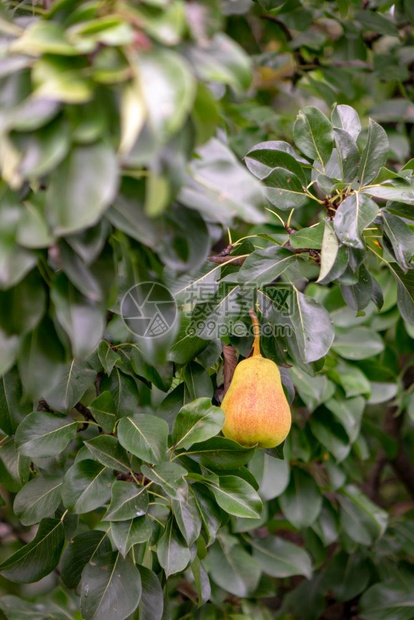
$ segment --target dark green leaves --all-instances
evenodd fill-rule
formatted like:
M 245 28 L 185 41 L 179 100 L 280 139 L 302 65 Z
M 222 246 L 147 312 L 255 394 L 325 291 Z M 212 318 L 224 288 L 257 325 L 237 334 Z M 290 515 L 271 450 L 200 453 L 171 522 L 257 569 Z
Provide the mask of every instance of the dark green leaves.
M 378 205 L 372 200 L 364 195 L 357 193 L 353 193 L 344 200 L 340 205 L 336 213 L 334 221 L 335 229 L 339 239 L 346 245 L 356 248 L 364 249 L 362 237 L 364 229 L 377 217 L 379 209 Z
M 311 558 L 305 550 L 281 538 L 272 537 L 257 540 L 250 540 L 253 550 L 253 557 L 257 561 L 264 572 L 273 577 L 280 578 L 296 575 L 303 575 L 309 579 L 312 574 Z
M 256 518 L 260 516 L 262 505 L 260 498 L 251 485 L 241 478 L 231 475 L 221 476 L 218 483 L 212 481 L 207 483 L 214 496 L 219 506 L 228 513 L 236 516 L 248 518 Z
M 103 617 L 109 620 L 123 620 L 130 616 L 139 604 L 141 593 L 141 579 L 138 570 L 130 558 L 124 559 L 118 551 L 94 558 L 85 568 L 82 574 L 81 587 L 81 607 L 82 615 L 85 620 L 98 620 Z
M 82 572 L 87 563 L 97 555 L 101 555 L 110 551 L 110 542 L 105 532 L 95 530 L 91 530 L 80 533 L 70 540 L 62 556 L 61 573 L 62 579 L 65 585 L 69 588 L 75 588 L 79 583 Z
M 321 509 L 322 503 L 322 496 L 313 478 L 303 470 L 295 468 L 292 472 L 289 484 L 285 492 L 280 496 L 279 501 L 283 512 L 287 518 L 295 527 L 299 529 L 307 527 L 313 523 L 317 517 Z
M 288 267 L 296 261 L 296 256 L 290 251 L 280 247 L 271 245 L 266 248 L 257 250 L 250 254 L 239 271 L 238 280 L 242 283 L 254 282 L 258 285 L 265 284 L 271 282 L 283 273 Z
M 389 148 L 389 143 L 387 135 L 384 129 L 374 121 L 370 119 L 367 143 L 362 153 L 359 171 L 359 180 L 361 186 L 367 185 L 377 176 L 382 166 L 384 166 L 387 160 Z
M 324 114 L 318 109 L 312 106 L 309 106 L 302 109 L 298 115 L 293 129 L 295 143 L 305 155 L 313 160 L 318 160 L 323 168 L 329 159 L 333 148 L 333 142 L 332 127 L 330 122 Z
M 69 155 L 54 173 L 47 195 L 47 210 L 50 221 L 56 233 L 60 235 L 76 232 L 97 222 L 114 197 L 117 187 L 117 167 L 114 154 L 110 147 L 103 142 L 92 145 L 74 147 Z
M 172 436 L 175 449 L 183 449 L 188 448 L 194 443 L 206 440 L 216 435 L 221 429 L 224 422 L 224 412 L 218 407 L 212 406 L 209 398 L 199 398 L 181 409 L 176 418 Z
M 20 519 L 23 524 L 27 526 L 39 523 L 43 518 L 52 516 L 59 506 L 61 499 L 61 494 L 62 480 L 60 476 L 39 476 L 26 484 L 16 496 L 13 507 L 15 513 Z
M 86 459 L 78 462 L 69 468 L 65 476 L 62 491 L 62 498 L 64 505 L 73 512 L 80 514 L 88 512 L 101 506 L 108 500 L 111 493 L 111 486 L 114 479 L 112 472 L 101 464 L 92 460 Z
M 118 426 L 118 438 L 121 445 L 127 450 L 136 456 L 150 463 L 159 463 L 164 457 L 167 449 L 168 431 L 168 424 L 164 421 L 154 416 L 142 414 L 135 414 L 134 416 L 122 418 Z
M 114 521 L 122 521 L 142 516 L 147 512 L 148 506 L 148 494 L 145 487 L 139 487 L 135 484 L 131 482 L 116 481 L 112 487 L 112 498 L 106 514 L 105 515 L 105 520 Z
M 160 564 L 163 568 L 167 577 L 173 574 L 183 571 L 187 566 L 190 560 L 190 551 L 174 525 L 171 518 L 167 523 L 163 534 L 158 543 L 157 550 L 157 554 Z
M 34 539 L 6 560 L 0 566 L 0 574 L 10 580 L 20 583 L 31 583 L 39 580 L 50 573 L 57 566 L 64 542 L 64 531 L 63 524 L 60 520 L 52 519 L 44 519 L 40 524 L 36 535 Z
M 33 412 L 27 416 L 17 429 L 16 436 L 16 442 L 21 453 L 26 456 L 35 457 L 43 457 L 54 456 L 60 454 L 70 441 L 75 437 L 77 425 L 72 418 L 59 416 L 48 413 L 40 412 Z
M 214 544 L 211 548 L 208 555 L 208 562 L 209 572 L 213 581 L 222 588 L 235 596 L 243 598 L 248 596 L 254 591 L 257 586 L 261 573 L 259 564 L 236 541 L 230 537 L 224 537 L 220 541 Z

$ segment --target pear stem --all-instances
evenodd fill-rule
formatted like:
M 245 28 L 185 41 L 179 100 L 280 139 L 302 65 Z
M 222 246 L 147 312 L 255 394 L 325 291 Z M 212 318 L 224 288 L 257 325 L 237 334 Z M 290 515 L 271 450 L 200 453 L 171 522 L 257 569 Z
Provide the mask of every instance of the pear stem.
M 260 324 L 257 316 L 254 310 L 252 308 L 249 313 L 253 327 L 254 340 L 253 345 L 253 356 L 261 355 L 260 350 Z

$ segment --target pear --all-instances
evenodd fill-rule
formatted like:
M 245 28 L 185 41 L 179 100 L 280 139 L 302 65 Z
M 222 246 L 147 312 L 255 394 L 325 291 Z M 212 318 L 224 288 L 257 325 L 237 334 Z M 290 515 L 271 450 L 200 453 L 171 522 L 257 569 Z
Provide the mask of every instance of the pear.
M 282 443 L 289 433 L 291 426 L 291 415 L 290 408 L 283 390 L 279 369 L 274 362 L 263 357 L 260 353 L 260 328 L 256 314 L 252 310 L 251 314 L 255 337 L 252 357 L 245 359 L 237 365 L 229 388 L 222 402 L 221 407 L 225 413 L 225 422 L 223 428 L 224 435 L 242 445 L 249 446 L 256 445 L 261 448 L 272 448 Z

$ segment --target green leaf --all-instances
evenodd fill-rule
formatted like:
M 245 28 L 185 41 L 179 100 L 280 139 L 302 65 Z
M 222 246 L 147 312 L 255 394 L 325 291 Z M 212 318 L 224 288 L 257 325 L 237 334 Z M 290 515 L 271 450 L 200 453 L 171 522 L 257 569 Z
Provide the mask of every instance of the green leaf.
M 159 580 L 156 574 L 149 569 L 143 566 L 137 566 L 141 576 L 142 590 L 142 594 L 139 609 L 139 616 L 140 620 L 161 620 L 163 615 L 164 605 L 164 600 L 162 588 Z
M 225 419 L 224 412 L 218 407 L 212 406 L 210 398 L 199 398 L 181 409 L 175 420 L 172 438 L 175 449 L 187 449 L 197 442 L 204 441 L 218 434 L 221 429 Z
M 144 515 L 148 509 L 148 494 L 145 487 L 139 487 L 132 482 L 116 481 L 112 486 L 112 495 L 110 504 L 104 518 L 105 520 L 114 521 L 123 521 Z
M 334 339 L 334 332 L 331 319 L 325 308 L 314 299 L 301 293 L 295 287 L 294 292 L 296 302 L 292 310 L 292 314 L 290 318 L 291 323 L 294 329 L 300 354 L 305 363 L 309 363 L 317 360 L 323 357 L 329 350 Z
M 254 146 L 245 156 L 245 162 L 248 169 L 257 177 L 262 180 L 270 174 L 274 168 L 282 168 L 293 172 L 304 184 L 306 179 L 300 164 L 309 165 L 308 161 L 298 156 L 293 149 L 288 143 L 280 141 L 269 141 L 260 143 Z
M 271 245 L 266 248 L 256 250 L 249 255 L 240 269 L 237 280 L 241 283 L 255 282 L 257 286 L 271 282 L 278 277 L 291 265 L 297 260 L 295 254 L 281 247 Z
M 329 400 L 324 404 L 336 417 L 345 429 L 349 437 L 350 442 L 354 443 L 359 435 L 363 413 L 365 408 L 366 401 L 363 397 L 359 396 L 353 398 L 341 399 L 337 397 Z
M 20 342 L 18 336 L 9 336 L 4 332 L 0 328 L 0 376 L 1 376 L 9 371 L 15 363 L 18 351 L 20 347 Z
M 399 32 L 397 26 L 379 12 L 371 10 L 365 10 L 356 12 L 355 19 L 364 26 L 367 31 L 374 31 L 380 34 L 387 35 L 394 37 L 399 37 Z
M 111 532 L 112 538 L 116 547 L 124 558 L 128 554 L 131 548 L 135 545 L 145 542 L 150 539 L 152 532 L 152 527 L 150 519 L 146 516 L 142 516 L 131 520 L 115 522 L 115 521 L 111 523 Z
M 34 538 L 31 542 L 20 549 L 0 565 L 0 574 L 7 579 L 19 583 L 32 583 L 38 581 L 51 572 L 57 566 L 64 542 L 64 531 L 63 524 L 60 520 L 54 519 L 43 519 L 40 523 L 38 530 Z
M 373 292 L 373 280 L 364 264 L 361 264 L 355 273 L 355 277 L 359 279 L 356 283 L 348 286 L 344 285 L 340 286 L 341 293 L 348 306 L 357 312 L 360 312 L 368 306 L 371 300 Z
M 334 225 L 336 233 L 341 242 L 348 246 L 361 249 L 364 249 L 364 244 L 362 238 L 364 229 L 375 219 L 379 211 L 379 207 L 374 201 L 362 194 L 357 193 L 353 193 L 342 202 L 336 212 L 334 220 Z
M 190 551 L 184 542 L 176 528 L 174 527 L 172 518 L 170 518 L 167 523 L 163 534 L 159 540 L 157 546 L 157 554 L 158 560 L 165 572 L 167 579 L 170 575 L 182 572 L 187 567 L 190 561 Z
M 207 535 L 208 544 L 211 544 L 215 539 L 218 531 L 222 524 L 223 519 L 223 515 L 214 498 L 206 488 L 200 484 L 193 484 L 190 488 L 201 516 L 203 527 Z
M 280 167 L 273 169 L 262 181 L 265 186 L 265 195 L 271 204 L 282 210 L 287 210 L 303 206 L 307 202 L 309 198 L 304 190 L 304 186 L 300 178 L 290 171 Z
M 339 246 L 338 239 L 330 223 L 325 221 L 325 225 L 322 243 L 321 254 L 321 267 L 317 283 L 326 284 L 341 276 L 348 264 L 348 250 L 346 246 Z
M 348 437 L 344 429 L 329 412 L 323 409 L 315 411 L 310 421 L 310 428 L 313 434 L 316 438 L 335 458 L 337 462 L 342 462 L 348 455 L 351 449 Z
M 262 504 L 260 497 L 250 484 L 241 478 L 231 475 L 220 476 L 218 484 L 212 481 L 205 482 L 212 492 L 219 506 L 228 513 L 238 517 L 251 518 L 257 518 L 261 516 Z
M 361 130 L 361 122 L 355 109 L 348 105 L 335 105 L 332 114 L 332 127 L 341 129 L 348 133 L 356 141 Z
M 45 311 L 46 305 L 46 297 L 42 279 L 39 274 L 38 270 L 34 269 L 22 280 L 15 286 L 5 291 L 0 291 L 0 325 L 8 334 L 23 334 L 31 331 L 37 327 Z
M 406 224 L 404 220 L 383 210 L 382 213 L 384 231 L 391 244 L 396 260 L 403 271 L 407 271 L 410 267 L 414 254 L 414 237 L 413 232 L 410 227 Z
M 148 414 L 135 414 L 134 416 L 121 418 L 118 427 L 118 438 L 121 445 L 127 450 L 139 458 L 151 463 L 158 463 L 166 457 L 168 434 L 169 433 L 168 424 L 163 420 Z
M 369 545 L 384 534 L 388 523 L 388 514 L 372 502 L 354 485 L 347 485 L 342 491 L 338 498 L 341 508 L 340 512 L 341 526 L 348 536 L 353 540 L 363 545 Z
M 3 438 L 0 450 L 0 478 L 4 487 L 14 493 L 18 492 L 28 480 L 30 473 L 30 459 L 24 456 L 18 451 L 12 438 L 7 439 Z
M 312 565 L 310 556 L 305 550 L 281 538 L 275 537 L 270 537 L 256 540 L 252 539 L 249 541 L 253 549 L 253 557 L 265 573 L 276 578 L 281 578 L 290 577 L 296 575 L 302 575 L 309 579 L 312 577 Z
M 200 534 L 202 523 L 199 511 L 193 495 L 188 495 L 187 501 L 180 502 L 176 500 L 173 500 L 173 511 L 174 517 L 181 533 L 189 547 L 197 540 Z
M 185 501 L 187 486 L 183 478 L 183 477 L 187 475 L 187 470 L 178 464 L 171 462 L 165 462 L 150 468 L 145 465 L 141 465 L 141 471 L 144 476 L 161 487 L 162 491 L 172 498 L 181 501 Z
M 299 111 L 293 130 L 293 134 L 295 143 L 307 157 L 320 162 L 323 170 L 325 165 L 331 156 L 333 145 L 333 136 L 331 123 L 325 115 L 318 109 L 312 106 L 308 106 Z
M 353 553 L 349 555 L 341 551 L 331 559 L 326 568 L 326 574 L 324 578 L 325 586 L 334 593 L 335 598 L 340 601 L 347 601 L 353 599 L 366 589 L 371 577 L 370 563 L 364 558 L 361 553 Z
M 72 418 L 58 416 L 44 412 L 33 412 L 27 416 L 19 426 L 16 432 L 15 440 L 20 452 L 25 456 L 36 457 L 46 457 L 55 456 L 61 453 L 71 440 L 75 439 L 77 424 Z
M 13 505 L 13 509 L 16 515 L 25 526 L 33 525 L 39 523 L 43 518 L 52 516 L 59 506 L 61 499 L 61 487 L 63 482 L 61 476 L 51 475 L 43 476 L 39 475 L 24 486 L 16 496 Z
M 244 168 L 229 149 L 217 139 L 214 138 L 196 150 L 197 156 L 189 165 L 190 180 L 180 189 L 179 201 L 189 208 L 196 209 L 207 219 L 225 224 L 229 224 L 235 217 L 240 217 L 246 221 L 257 223 L 265 221 L 262 205 L 263 199 L 261 186 L 257 179 Z
M 367 327 L 354 327 L 340 332 L 337 329 L 335 340 L 332 346 L 333 350 L 346 359 L 355 360 L 365 359 L 376 355 L 382 352 L 384 348 L 384 344 L 380 336 L 373 330 Z
M 14 42 L 13 51 L 36 56 L 46 54 L 66 55 L 70 56 L 79 54 L 76 48 L 70 44 L 66 38 L 64 29 L 57 22 L 41 21 L 33 21 L 25 30 L 22 36 Z
M 334 128 L 334 135 L 338 158 L 339 165 L 341 170 L 341 179 L 345 182 L 353 182 L 357 174 L 360 162 L 360 154 L 356 143 L 350 134 L 343 130 L 338 128 Z
M 410 209 L 407 205 L 414 206 L 414 188 L 412 184 L 402 184 L 373 185 L 375 186 L 365 188 L 361 190 L 363 194 L 366 194 L 380 199 L 405 203 L 400 205 L 391 205 L 387 208 L 392 212 L 407 218 L 409 219 L 413 219 L 413 209 Z
M 221 588 L 237 597 L 245 598 L 251 595 L 257 587 L 261 572 L 260 567 L 250 554 L 233 539 L 227 537 L 221 541 L 216 543 L 210 548 L 207 560 L 209 573 L 213 581 Z
M 204 44 L 198 47 L 192 46 L 188 51 L 191 60 L 197 72 L 204 81 L 228 84 L 238 91 L 246 90 L 249 86 L 251 81 L 251 61 L 242 48 L 231 38 L 224 33 L 217 33 L 212 38 L 208 37 L 204 40 Z
M 2 431 L 8 435 L 13 435 L 20 423 L 28 413 L 32 410 L 30 404 L 22 404 L 22 387 L 19 375 L 16 369 L 12 369 L 0 378 L 0 427 Z
M 204 466 L 213 470 L 227 470 L 236 469 L 245 464 L 250 460 L 255 452 L 255 448 L 247 448 L 229 439 L 222 437 L 215 437 L 199 444 L 194 444 L 191 451 L 195 458 Z
M 125 451 L 119 444 L 116 438 L 109 435 L 100 435 L 90 440 L 83 443 L 92 454 L 94 458 L 106 467 L 114 469 L 121 472 L 128 472 L 130 469 L 130 465 L 128 457 Z
M 359 603 L 359 614 L 362 620 L 409 620 L 413 617 L 414 602 L 412 594 L 412 584 L 408 583 L 401 583 L 397 582 L 386 583 L 380 582 L 370 587 L 362 596 Z
M 24 338 L 21 346 L 18 365 L 25 396 L 41 399 L 45 393 L 50 392 L 55 388 L 58 383 L 61 376 L 62 368 L 65 358 L 65 353 L 61 344 L 54 326 L 49 319 L 44 318 L 38 327 Z
M 96 376 L 96 372 L 90 368 L 86 362 L 83 363 L 72 360 L 68 365 L 61 366 L 59 376 L 56 384 L 52 390 L 45 393 L 45 397 L 50 407 L 57 411 L 64 412 L 68 412 L 79 402 L 86 392 L 94 383 Z
M 290 475 L 290 467 L 288 461 L 275 458 L 261 451 L 256 450 L 252 460 L 249 465 L 249 469 L 253 474 L 259 484 L 259 494 L 262 499 L 267 501 L 279 496 L 286 488 L 288 484 Z
M 105 554 L 111 551 L 111 545 L 106 533 L 98 530 L 88 530 L 80 533 L 70 540 L 62 556 L 61 571 L 61 576 L 64 583 L 68 588 L 76 588 L 80 581 L 83 569 L 95 556 Z
M 396 263 L 390 263 L 388 266 L 397 282 L 398 293 L 397 300 L 399 310 L 402 316 L 407 322 L 410 325 L 414 325 L 414 271 L 410 270 L 405 274 Z
M 72 353 L 75 360 L 84 359 L 93 352 L 102 337 L 106 322 L 105 312 L 102 306 L 84 296 L 78 291 L 75 288 L 62 273 L 55 280 L 51 289 L 51 297 L 54 304 L 57 318 L 70 340 L 72 347 Z
M 359 179 L 361 187 L 370 183 L 378 174 L 381 168 L 386 164 L 389 150 L 389 143 L 387 135 L 384 129 L 370 118 L 367 143 L 362 153 L 359 171 Z
M 299 529 L 308 527 L 315 521 L 319 514 L 322 506 L 322 496 L 313 478 L 306 472 L 297 467 L 292 470 L 289 484 L 286 490 L 279 498 L 280 505 L 285 516 L 293 526 Z
M 113 150 L 104 143 L 100 142 L 92 145 L 73 147 L 69 155 L 54 172 L 47 191 L 47 199 L 46 206 L 48 218 L 56 235 L 62 235 L 76 232 L 95 224 L 105 211 L 113 199 L 117 188 L 118 176 L 117 164 Z
M 69 468 L 65 475 L 62 490 L 62 499 L 64 505 L 76 514 L 82 514 L 88 512 L 104 505 L 109 498 L 111 493 L 111 486 L 114 478 L 112 472 L 96 461 L 86 459 L 77 462 Z
M 170 136 L 181 128 L 187 115 L 191 109 L 195 98 L 195 80 L 185 59 L 171 50 L 164 50 L 159 48 L 146 53 L 140 54 L 136 61 L 136 65 L 139 72 L 140 89 L 147 108 L 148 119 L 151 128 L 158 140 L 165 142 Z
M 303 228 L 294 233 L 290 235 L 290 243 L 293 248 L 297 249 L 304 248 L 317 249 L 321 249 L 322 245 L 322 241 L 324 232 L 324 225 L 322 222 L 317 224 L 310 227 Z
M 111 393 L 109 391 L 105 390 L 89 404 L 89 409 L 94 416 L 98 423 L 106 432 L 111 433 L 113 430 L 116 420 L 116 405 Z
M 195 583 L 195 587 L 197 591 L 198 605 L 199 607 L 205 604 L 210 600 L 211 596 L 211 587 L 208 575 L 206 570 L 197 555 L 191 563 L 191 568 Z
M 138 605 L 140 600 L 142 591 L 140 574 L 130 558 L 124 559 L 117 551 L 96 558 L 88 563 L 82 574 L 81 585 L 81 607 L 82 617 L 86 620 L 98 620 L 104 618 L 108 620 L 124 620 L 132 614 Z

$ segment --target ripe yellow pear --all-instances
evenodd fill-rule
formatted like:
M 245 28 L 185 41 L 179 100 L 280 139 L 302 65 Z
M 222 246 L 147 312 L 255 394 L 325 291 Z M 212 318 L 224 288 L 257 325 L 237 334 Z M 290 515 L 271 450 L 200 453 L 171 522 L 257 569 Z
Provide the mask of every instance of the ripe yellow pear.
M 224 435 L 242 445 L 250 446 L 257 445 L 262 448 L 272 448 L 282 443 L 289 433 L 291 426 L 291 415 L 290 408 L 283 390 L 279 369 L 273 361 L 265 358 L 260 354 L 259 325 L 257 317 L 253 311 L 251 314 L 255 336 L 253 356 L 244 360 L 238 364 L 228 390 L 222 402 L 221 406 L 226 415 L 223 431 Z

